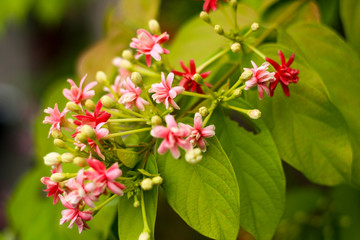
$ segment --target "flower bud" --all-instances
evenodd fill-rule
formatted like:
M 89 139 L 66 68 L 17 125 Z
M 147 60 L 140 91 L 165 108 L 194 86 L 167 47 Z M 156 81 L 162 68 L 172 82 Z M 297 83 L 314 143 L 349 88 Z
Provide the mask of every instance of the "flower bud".
M 172 106 L 168 106 L 170 107 L 166 110 L 170 113 L 171 113 L 175 110 L 174 109 Z
M 52 137 L 55 139 L 59 139 L 63 138 L 63 135 L 61 131 L 57 129 L 53 129 L 51 133 Z
M 59 139 L 54 139 L 54 142 L 53 142 L 55 146 L 61 148 L 65 148 L 66 146 L 65 142 L 63 140 Z
M 236 97 L 240 97 L 242 93 L 242 91 L 239 87 L 238 89 L 235 89 L 233 93 L 233 96 Z
M 236 10 L 237 6 L 237 0 L 230 0 L 230 3 L 231 7 L 235 8 Z
M 74 156 L 72 153 L 63 153 L 61 156 L 61 162 L 65 163 L 69 163 L 73 162 Z
M 140 205 L 140 203 L 138 200 L 134 201 L 133 206 L 133 207 L 138 208 Z
M 160 116 L 156 115 L 154 115 L 151 119 L 151 124 L 155 126 L 157 125 L 161 125 L 162 124 L 162 120 Z
M 61 162 L 60 155 L 59 153 L 55 152 L 50 152 L 52 153 L 48 153 L 44 158 L 43 157 L 45 165 L 50 166 L 54 166 L 60 163 Z
M 96 106 L 95 105 L 95 104 L 91 99 L 87 99 L 85 102 L 85 106 L 88 110 L 93 111 L 94 111 Z
M 231 48 L 232 52 L 237 53 L 241 51 L 241 44 L 237 42 L 233 44 L 232 43 Z
M 186 152 L 185 156 L 185 160 L 189 163 L 191 164 L 195 164 L 201 161 L 203 156 L 202 157 L 202 153 L 200 149 L 198 148 L 196 148 Z
M 201 84 L 203 81 L 203 79 L 200 74 L 197 73 L 193 75 L 194 80 L 198 83 Z
M 208 23 L 212 22 L 211 21 L 207 12 L 203 11 L 200 13 L 200 18 L 204 21 Z
M 160 35 L 161 33 L 160 25 L 159 25 L 158 21 L 157 21 L 153 19 L 149 21 L 148 24 L 150 30 L 152 34 Z
M 153 186 L 153 182 L 150 178 L 146 178 L 142 180 L 141 184 L 141 188 L 146 191 L 149 190 L 151 190 Z
M 260 27 L 258 23 L 254 22 L 251 26 L 251 30 L 254 32 L 256 32 Z
M 82 134 L 86 137 L 91 139 L 95 139 L 96 138 L 96 134 L 94 129 L 90 126 L 89 125 L 85 125 L 80 129 L 82 130 L 80 130 Z
M 116 102 L 110 97 L 106 95 L 101 98 L 101 103 L 106 107 L 110 108 L 114 108 L 116 106 Z
M 78 166 L 81 167 L 83 167 L 87 165 L 86 159 L 81 157 L 76 157 L 73 159 L 73 163 Z
M 251 79 L 253 76 L 253 72 L 250 70 L 246 70 L 241 74 L 240 79 L 244 81 Z
M 208 108 L 204 106 L 199 108 L 199 113 L 200 113 L 202 117 L 206 117 L 209 113 Z
M 98 71 L 96 74 L 96 81 L 100 83 L 101 84 L 106 85 L 107 81 L 108 81 L 107 79 L 107 75 L 102 71 Z
M 76 139 L 82 143 L 87 143 L 87 138 L 84 134 L 80 132 L 80 134 L 79 132 L 76 136 Z
M 132 66 L 131 62 L 125 59 L 123 59 L 120 64 L 120 67 L 124 69 L 127 69 L 128 70 L 132 68 Z
M 261 116 L 261 112 L 257 109 L 253 109 L 255 110 L 250 110 L 249 115 L 250 118 L 255 119 L 259 119 Z
M 69 111 L 77 113 L 80 113 L 81 111 L 81 110 L 80 106 L 76 104 L 73 102 L 68 102 L 66 105 L 66 107 Z
M 215 25 L 214 28 L 215 32 L 220 35 L 223 35 L 224 33 L 223 28 L 219 25 Z
M 50 180 L 54 182 L 60 182 L 64 180 L 65 178 L 64 174 L 62 173 L 55 173 L 51 175 Z
M 138 240 L 150 240 L 150 234 L 148 232 L 145 232 L 141 233 Z
M 131 78 L 132 82 L 136 84 L 137 86 L 141 86 L 143 85 L 143 81 L 141 76 L 140 73 L 136 72 L 132 72 L 131 74 Z
M 132 51 L 130 50 L 125 50 L 122 52 L 122 56 L 125 60 L 132 61 L 134 57 Z M 118 63 L 119 66 L 121 61 Z
M 157 176 L 153 178 L 152 179 L 153 184 L 158 185 L 162 184 L 163 182 L 163 178 L 161 176 Z

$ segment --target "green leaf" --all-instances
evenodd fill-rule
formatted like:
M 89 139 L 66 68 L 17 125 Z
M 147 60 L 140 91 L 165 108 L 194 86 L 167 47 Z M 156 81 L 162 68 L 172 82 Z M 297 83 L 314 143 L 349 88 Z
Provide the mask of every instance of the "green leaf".
M 344 29 L 346 37 L 348 41 L 354 48 L 360 56 L 360 30 L 359 32 L 360 26 L 360 1 L 356 0 L 341 0 L 340 3 L 340 14 Z
M 133 200 L 125 197 L 121 197 L 118 206 L 119 239 L 124 240 L 131 240 L 138 239 L 144 228 L 141 207 L 135 208 L 133 205 Z M 144 199 L 146 214 L 147 221 L 150 229 L 151 230 L 152 240 L 154 239 L 154 234 L 156 214 L 157 209 L 158 195 L 158 187 L 154 186 L 152 190 L 148 191 L 144 191 Z M 151 173 L 154 174 L 158 173 L 156 161 L 155 157 L 151 154 L 148 159 L 146 165 L 146 170 Z
M 224 116 L 226 114 L 220 109 L 213 114 L 211 121 L 216 125 L 216 135 L 219 139 L 233 166 L 237 177 L 241 194 L 241 226 L 259 240 L 272 238 L 283 213 L 285 201 L 285 179 L 280 158 L 277 151 L 276 146 L 269 132 L 264 124 L 259 120 L 255 120 L 261 132 L 257 134 L 247 131 L 235 122 Z M 233 101 L 231 105 L 244 108 L 239 102 Z
M 349 180 L 351 175 L 352 153 L 347 127 L 344 119 L 341 114 L 331 101 L 321 78 L 311 68 L 300 55 L 296 55 L 296 59 L 290 67 L 300 70 L 300 81 L 296 84 L 290 85 L 291 96 L 287 99 L 279 85 L 275 92 L 274 97 L 270 98 L 265 98 L 259 102 L 256 89 L 251 92 L 254 101 L 257 99 L 263 118 L 270 130 L 277 145 L 281 158 L 300 171 L 312 181 L 320 184 L 333 185 Z M 280 48 L 288 59 L 292 53 L 279 45 L 269 44 L 259 48 L 263 53 L 270 58 L 279 61 L 279 58 L 276 53 Z M 309 46 L 314 43 L 307 42 Z
M 343 39 L 334 32 L 324 26 L 316 24 L 300 24 L 294 26 L 279 36 L 279 42 L 293 49 L 297 49 L 296 53 L 304 56 L 309 64 L 308 68 L 314 69 L 322 79 L 327 89 L 333 104 L 341 111 L 349 127 L 349 131 L 351 135 L 352 145 L 354 150 L 353 155 L 353 167 L 352 182 L 360 186 L 360 138 L 360 125 L 357 120 L 360 118 L 360 99 L 358 96 L 360 89 L 360 60 L 357 54 L 345 43 Z
M 217 139 L 214 137 L 208 140 L 209 145 L 207 150 L 203 155 L 203 159 L 198 164 L 192 165 L 186 162 L 184 158 L 178 159 L 174 159 L 170 153 L 158 157 L 159 171 L 164 180 L 163 187 L 169 203 L 172 207 L 184 220 L 191 227 L 204 235 L 214 239 L 236 239 L 240 225 L 240 209 L 239 190 L 235 174 L 230 162 Z
M 137 152 L 128 150 L 126 149 L 117 149 L 116 151 L 119 159 L 124 165 L 130 168 L 132 168 L 137 164 L 139 160 L 138 156 L 139 156 Z

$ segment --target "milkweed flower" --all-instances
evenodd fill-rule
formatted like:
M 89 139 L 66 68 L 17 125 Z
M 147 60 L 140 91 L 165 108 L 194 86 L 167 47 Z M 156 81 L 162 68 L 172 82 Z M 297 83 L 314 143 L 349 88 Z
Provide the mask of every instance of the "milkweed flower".
M 299 75 L 299 70 L 296 70 L 290 67 L 294 60 L 295 56 L 293 53 L 287 62 L 286 61 L 283 53 L 282 53 L 279 49 L 278 54 L 281 60 L 281 65 L 280 65 L 272 59 L 266 58 L 266 61 L 270 63 L 274 68 L 276 71 L 275 76 L 276 80 L 274 82 L 270 83 L 270 96 L 273 96 L 275 88 L 276 88 L 279 82 L 281 82 L 280 83 L 285 94 L 288 98 L 290 95 L 289 89 L 288 85 L 291 83 L 297 83 L 299 80 L 298 73 Z
M 51 116 L 46 116 L 43 122 L 44 124 L 48 124 L 47 123 L 52 125 L 49 132 L 48 137 L 49 137 L 51 133 L 54 129 L 61 130 L 61 125 L 62 123 L 65 119 L 66 114 L 68 111 L 69 110 L 65 108 L 62 112 L 59 111 L 58 106 L 56 103 L 53 109 L 49 107 L 43 111 Z
M 142 91 L 140 87 L 136 87 L 132 80 L 128 77 L 126 81 L 125 88 L 126 89 L 120 89 L 120 91 L 122 95 L 120 99 L 119 100 L 120 103 L 125 104 L 125 108 L 130 109 L 134 106 L 135 106 L 142 111 L 146 110 L 145 109 L 144 105 L 148 105 L 149 104 L 147 101 L 140 97 L 140 95 Z
M 185 72 L 181 72 L 174 70 L 171 71 L 176 75 L 183 77 L 183 79 L 181 80 L 179 85 L 183 87 L 187 91 L 195 92 L 193 91 L 195 91 L 199 93 L 203 93 L 203 91 L 200 84 L 195 81 L 193 76 L 197 73 L 195 63 L 193 59 L 191 59 L 189 64 L 190 68 L 186 67 L 182 61 L 180 61 L 180 64 L 182 68 Z M 210 75 L 211 71 L 206 71 L 208 72 L 202 73 L 199 75 L 204 79 Z M 212 85 L 208 83 L 204 83 L 209 87 Z
M 248 70 L 252 72 L 252 78 L 245 82 L 245 90 L 247 90 L 253 87 L 257 86 L 259 95 L 259 98 L 262 99 L 264 95 L 264 91 L 265 93 L 266 91 L 267 95 L 270 95 L 270 90 L 268 86 L 268 84 L 274 82 L 275 80 L 275 72 L 271 73 L 267 71 L 269 64 L 270 63 L 264 62 L 259 68 L 252 60 L 251 62 L 254 68 L 244 68 L 245 71 Z
M 196 113 L 194 117 L 194 127 L 189 126 L 191 125 L 180 124 L 184 127 L 188 127 L 190 131 L 190 135 L 187 139 L 192 145 L 194 147 L 197 145 L 204 153 L 206 150 L 206 145 L 207 143 L 204 138 L 209 138 L 214 136 L 215 134 L 215 127 L 214 125 L 210 125 L 206 127 L 203 128 L 203 124 L 202 117 L 200 113 Z
M 89 90 L 92 89 L 96 84 L 97 86 L 97 82 L 91 82 L 88 84 L 83 88 L 83 85 L 85 80 L 87 76 L 87 74 L 81 79 L 80 83 L 78 88 L 77 86 L 73 80 L 69 79 L 67 80 L 70 84 L 71 85 L 71 89 L 65 89 L 63 90 L 63 94 L 66 98 L 72 102 L 73 102 L 81 107 L 81 102 L 87 99 L 88 99 L 92 98 L 95 94 L 95 90 Z
M 150 67 L 151 63 L 151 57 L 153 57 L 156 61 L 160 61 L 161 59 L 161 55 L 159 54 L 167 54 L 170 52 L 166 49 L 161 47 L 160 44 L 164 43 L 165 42 L 169 39 L 169 35 L 165 32 L 158 36 L 156 35 L 152 35 L 147 31 L 143 29 L 140 29 L 136 31 L 138 36 L 137 38 L 132 38 L 132 42 L 130 43 L 130 47 L 137 49 L 137 54 L 135 55 L 135 59 L 139 59 L 143 54 L 145 54 L 146 62 L 148 67 Z
M 124 195 L 123 194 L 123 190 L 126 188 L 125 187 L 124 185 L 117 182 L 115 180 L 122 175 L 122 171 L 119 167 L 118 163 L 114 163 L 110 168 L 106 169 L 104 163 L 96 159 L 89 158 L 87 161 L 89 165 L 94 171 L 86 171 L 85 173 L 88 178 L 89 179 L 95 182 L 96 185 L 103 191 L 104 191 L 106 187 L 111 191 L 116 194 L 120 196 Z
M 169 149 L 175 159 L 180 158 L 180 152 L 178 147 L 182 148 L 188 151 L 192 149 L 190 142 L 184 139 L 184 138 L 189 136 L 190 132 L 189 128 L 183 125 L 178 125 L 172 115 L 166 115 L 165 120 L 168 127 L 160 126 L 155 126 L 151 131 L 151 135 L 156 138 L 162 138 L 164 139 L 160 145 L 158 149 L 158 154 L 165 154 Z
M 162 71 L 161 76 L 161 83 L 156 84 L 152 84 L 151 88 L 149 89 L 149 93 L 156 93 L 152 95 L 153 100 L 154 100 L 158 103 L 159 103 L 163 102 L 168 110 L 169 106 L 170 103 L 175 109 L 180 109 L 180 108 L 175 102 L 173 99 L 182 92 L 184 91 L 184 88 L 180 86 L 174 87 L 172 87 L 172 83 L 174 78 L 174 73 L 169 73 L 165 81 L 165 75 Z
M 61 195 L 59 195 L 60 199 L 62 203 L 67 209 L 66 209 L 61 212 L 62 216 L 60 220 L 60 225 L 62 225 L 66 222 L 70 221 L 69 228 L 72 228 L 74 223 L 78 226 L 79 232 L 79 234 L 84 230 L 91 228 L 86 224 L 86 221 L 90 221 L 93 217 L 91 211 L 80 211 L 78 207 L 79 206 L 73 207 L 73 205 L 66 201 L 64 197 Z

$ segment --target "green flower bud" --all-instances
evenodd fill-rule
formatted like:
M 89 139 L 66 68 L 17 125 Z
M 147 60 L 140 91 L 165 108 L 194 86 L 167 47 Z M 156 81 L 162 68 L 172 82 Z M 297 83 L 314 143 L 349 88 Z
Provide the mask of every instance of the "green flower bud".
M 61 162 L 65 163 L 69 163 L 73 162 L 74 156 L 72 153 L 63 153 L 61 156 Z
M 51 175 L 50 180 L 54 182 L 60 182 L 64 180 L 65 178 L 64 174 L 62 173 L 55 173 Z
M 129 61 L 125 59 L 123 59 L 120 64 L 120 67 L 124 69 L 130 70 L 132 67 L 132 63 Z
M 261 117 L 261 112 L 257 109 L 253 109 L 255 110 L 250 110 L 249 115 L 249 117 L 253 119 L 257 119 Z
M 219 25 L 215 25 L 214 28 L 215 32 L 220 35 L 223 35 L 224 33 L 223 28 Z
M 258 23 L 254 22 L 251 26 L 251 30 L 254 32 L 256 32 L 260 27 Z
M 203 82 L 203 79 L 200 74 L 197 73 L 193 75 L 195 81 L 200 84 Z
M 241 96 L 242 92 L 242 90 L 238 88 L 239 89 L 235 89 L 233 93 L 234 98 L 235 97 L 237 97 Z
M 132 61 L 134 57 L 132 51 L 130 50 L 125 50 L 122 52 L 122 56 L 125 60 Z
M 102 71 L 98 71 L 96 74 L 96 81 L 100 83 L 101 84 L 106 85 L 108 80 L 107 79 L 107 75 Z
M 106 95 L 101 98 L 101 103 L 106 107 L 110 108 L 114 108 L 116 106 L 116 102 L 110 97 Z
M 140 206 L 140 203 L 137 199 L 136 201 L 134 201 L 133 205 L 136 209 L 137 208 Z
M 151 124 L 155 126 L 157 125 L 161 125 L 162 124 L 162 120 L 160 116 L 156 115 L 152 117 L 151 120 Z
M 91 139 L 95 139 L 96 138 L 96 134 L 94 129 L 90 126 L 89 125 L 85 125 L 80 129 L 82 130 L 80 130 L 83 135 L 84 133 L 84 136 Z
M 203 156 L 202 157 L 202 153 L 200 149 L 198 148 L 196 148 L 186 152 L 185 156 L 185 160 L 189 163 L 191 164 L 195 164 L 201 161 Z
M 55 152 L 50 152 L 52 153 L 48 153 L 44 158 L 43 157 L 45 165 L 50 166 L 54 166 L 60 163 L 61 162 L 60 155 L 59 153 Z
M 54 142 L 53 142 L 55 146 L 61 148 L 65 148 L 66 146 L 65 142 L 63 140 L 59 139 L 54 139 Z
M 237 0 L 230 0 L 230 4 L 232 8 L 233 7 L 235 10 L 237 7 Z
M 136 72 L 132 72 L 131 76 L 131 80 L 138 86 L 142 86 L 143 85 L 143 81 L 141 76 L 140 73 Z
M 73 163 L 78 166 L 81 167 L 85 167 L 87 164 L 86 159 L 81 157 L 76 157 L 73 159 Z
M 85 106 L 88 110 L 93 111 L 95 110 L 95 104 L 91 99 L 87 99 L 85 102 Z
M 150 234 L 148 232 L 145 232 L 141 233 L 138 240 L 150 240 Z
M 80 106 L 76 104 L 73 102 L 68 102 L 66 105 L 66 107 L 69 111 L 77 113 L 80 113 L 81 111 L 81 110 Z
M 153 19 L 151 20 L 150 20 L 148 24 L 149 26 L 149 28 L 152 34 L 160 35 L 161 33 L 160 25 L 159 25 L 158 21 L 157 21 Z
M 200 18 L 204 21 L 208 23 L 212 22 L 211 21 L 209 16 L 207 12 L 203 11 L 200 13 Z
M 241 80 L 246 81 L 252 78 L 253 76 L 253 72 L 250 70 L 246 70 L 241 74 L 240 78 Z
M 64 137 L 62 133 L 62 132 L 57 129 L 53 129 L 51 133 L 52 137 L 55 139 L 60 139 Z
M 153 187 L 153 182 L 150 178 L 146 178 L 144 179 L 143 179 L 141 183 L 141 187 L 144 191 L 151 190 Z
M 161 176 L 157 176 L 153 178 L 152 179 L 153 184 L 158 185 L 162 184 L 163 182 L 163 178 Z
M 237 42 L 233 44 L 232 43 L 231 48 L 232 52 L 237 53 L 241 51 L 241 44 Z
M 82 143 L 87 143 L 87 137 L 84 135 L 86 134 L 84 134 L 80 132 L 80 134 L 79 132 L 76 136 L 77 140 L 78 140 Z
M 209 113 L 208 108 L 204 106 L 199 108 L 199 113 L 200 113 L 202 117 L 206 117 Z

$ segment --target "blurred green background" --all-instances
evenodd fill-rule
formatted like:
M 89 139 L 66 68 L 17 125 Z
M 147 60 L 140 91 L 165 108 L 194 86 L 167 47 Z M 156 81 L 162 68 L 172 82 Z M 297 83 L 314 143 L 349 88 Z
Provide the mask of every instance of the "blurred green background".
M 13 194 L 22 194 L 23 199 L 27 197 L 25 192 L 18 193 L 15 187 L 18 183 L 25 184 L 42 199 L 41 190 L 32 184 L 31 175 L 21 180 L 25 173 L 30 170 L 47 150 L 34 148 L 48 139 L 34 139 L 34 130 L 35 122 L 54 94 L 62 94 L 57 84 L 54 88 L 54 83 L 63 82 L 68 78 L 78 78 L 86 72 L 92 71 L 91 79 L 97 70 L 112 71 L 111 59 L 121 53 L 134 33 L 129 30 L 136 29 L 136 25 L 146 27 L 147 20 L 137 8 L 129 8 L 124 11 L 124 4 L 115 0 L 79 0 L 75 1 L 67 0 L 58 1 L 52 0 L 0 0 L 0 128 L 1 132 L 0 189 L 0 239 L 54 239 L 53 235 L 46 233 L 46 229 L 57 225 L 61 210 L 56 206 L 50 218 L 45 214 L 33 217 L 42 218 L 43 226 L 31 225 L 31 216 L 27 216 L 26 211 L 33 206 L 22 206 L 16 218 L 14 214 L 15 210 L 7 206 Z M 284 163 L 284 167 L 287 179 L 287 203 L 285 213 L 274 239 L 284 240 L 293 239 L 342 239 L 346 240 L 359 239 L 360 233 L 360 191 L 347 186 L 329 188 L 310 183 L 301 173 Z M 297 21 L 309 20 L 321 22 L 333 29 L 349 43 L 358 54 L 360 53 L 360 11 L 360 1 L 336 0 L 307 1 Z M 158 19 L 163 29 L 167 31 L 173 39 L 178 29 L 189 19 L 198 15 L 202 8 L 202 1 L 190 0 L 163 0 L 160 5 Z M 161 194 L 156 229 L 156 239 L 206 239 L 189 228 L 171 209 Z M 271 19 L 275 13 L 283 10 L 294 1 L 258 0 L 242 0 L 256 11 L 261 12 L 259 22 Z M 62 234 L 55 239 L 77 239 L 76 230 L 70 231 L 64 226 L 56 226 Z M 22 226 L 33 228 L 27 236 L 22 235 Z M 93 232 L 95 239 L 103 239 L 96 226 Z M 242 231 L 238 239 L 252 239 L 250 235 Z M 125 27 L 122 22 L 123 18 L 129 20 Z M 117 239 L 110 233 L 107 239 Z M 348 3 L 351 7 L 343 10 Z M 131 22 L 132 18 L 139 22 Z

